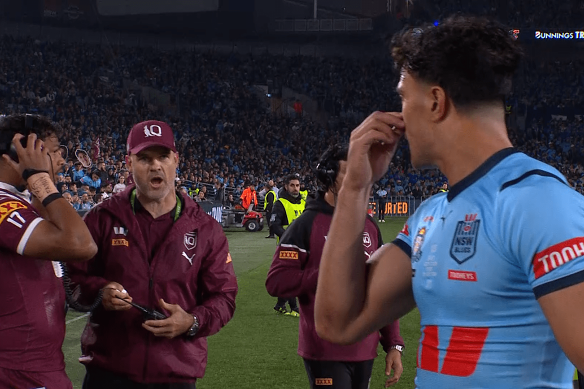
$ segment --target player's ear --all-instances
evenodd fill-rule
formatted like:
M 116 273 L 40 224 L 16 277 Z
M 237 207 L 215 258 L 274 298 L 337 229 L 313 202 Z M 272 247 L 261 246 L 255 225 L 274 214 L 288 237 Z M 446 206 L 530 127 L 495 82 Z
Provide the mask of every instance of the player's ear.
M 431 106 L 430 113 L 433 121 L 438 122 L 442 121 L 446 116 L 448 111 L 450 102 L 448 98 L 444 89 L 439 86 L 432 86 L 430 89 L 430 100 L 429 102 Z
M 125 157 L 126 165 L 128 169 L 129 172 L 133 173 L 133 169 L 131 156 L 130 155 L 126 155 Z
M 178 153 L 174 152 L 172 152 L 174 156 L 175 164 L 178 166 L 180 159 Z

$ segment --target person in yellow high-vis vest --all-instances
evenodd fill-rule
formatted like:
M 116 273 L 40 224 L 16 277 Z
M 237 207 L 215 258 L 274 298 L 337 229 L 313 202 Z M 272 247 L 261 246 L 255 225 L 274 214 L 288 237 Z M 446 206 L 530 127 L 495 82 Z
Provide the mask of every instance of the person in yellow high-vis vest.
M 301 183 L 300 190 L 299 192 L 301 197 L 302 197 L 306 202 L 309 194 L 309 193 L 304 183 Z
M 280 239 L 290 224 L 301 215 L 304 210 L 306 202 L 300 194 L 300 180 L 298 174 L 293 174 L 288 176 L 284 182 L 285 186 L 278 199 L 274 204 L 270 221 L 271 225 L 271 230 L 277 237 L 277 243 L 280 244 Z M 274 308 L 277 313 L 299 317 L 299 310 L 296 302 L 296 298 L 286 299 L 282 298 L 278 298 L 277 302 Z M 290 307 L 290 313 L 286 309 L 286 301 Z
M 271 227 L 271 217 L 273 210 L 274 205 L 277 199 L 277 195 L 272 186 L 267 182 L 263 189 L 266 191 L 264 198 L 264 210 L 266 214 L 266 219 L 268 223 L 269 231 L 269 235 L 265 238 L 275 238 L 274 233 Z

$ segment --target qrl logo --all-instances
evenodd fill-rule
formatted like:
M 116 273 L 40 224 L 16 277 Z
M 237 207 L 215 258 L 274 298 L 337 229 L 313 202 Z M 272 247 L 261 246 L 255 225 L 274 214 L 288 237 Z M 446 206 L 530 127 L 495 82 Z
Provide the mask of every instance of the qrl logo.
M 195 248 L 197 244 L 197 231 L 185 234 L 184 239 L 184 243 L 185 247 L 187 250 L 191 250 Z
M 151 126 L 146 125 L 145 127 L 144 125 L 144 132 L 146 137 L 155 136 L 161 137 L 162 135 L 162 130 L 160 126 L 158 125 L 149 125 Z

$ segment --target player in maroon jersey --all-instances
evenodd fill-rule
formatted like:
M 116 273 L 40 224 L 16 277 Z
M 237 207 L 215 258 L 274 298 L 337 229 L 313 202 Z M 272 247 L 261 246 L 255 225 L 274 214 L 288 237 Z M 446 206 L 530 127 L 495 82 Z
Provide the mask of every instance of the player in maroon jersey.
M 7 388 L 73 388 L 65 372 L 64 358 L 61 349 L 65 334 L 65 300 L 64 291 L 60 278 L 60 266 L 49 261 L 75 261 L 88 260 L 97 252 L 97 248 L 85 224 L 68 202 L 59 194 L 54 184 L 57 175 L 65 163 L 60 147 L 56 127 L 49 121 L 37 115 L 11 115 L 0 117 L 0 223 L 0 337 L 0 387 Z M 25 148 L 22 143 L 23 138 L 27 141 Z

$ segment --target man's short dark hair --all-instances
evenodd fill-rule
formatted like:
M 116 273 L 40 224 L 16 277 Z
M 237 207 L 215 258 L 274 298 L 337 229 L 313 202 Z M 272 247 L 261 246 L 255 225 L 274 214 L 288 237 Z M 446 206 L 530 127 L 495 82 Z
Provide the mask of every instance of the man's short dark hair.
M 297 173 L 293 173 L 291 174 L 290 174 L 285 178 L 284 183 L 285 185 L 289 185 L 292 180 L 296 180 L 300 181 L 300 175 Z
M 502 102 L 512 89 L 512 79 L 522 57 L 522 51 L 518 43 L 508 29 L 496 22 L 480 17 L 453 15 L 437 26 L 430 25 L 423 28 L 409 28 L 393 36 L 391 43 L 391 53 L 398 71 L 406 70 L 417 79 L 441 86 L 457 108 L 471 108 L 481 103 Z
M 16 133 L 18 133 L 27 136 L 31 133 L 36 133 L 38 139 L 44 140 L 52 136 L 57 136 L 58 138 L 61 134 L 61 129 L 59 125 L 40 115 L 24 114 L 14 114 L 10 115 L 4 115 L 0 116 L 0 155 L 9 152 L 12 139 Z

